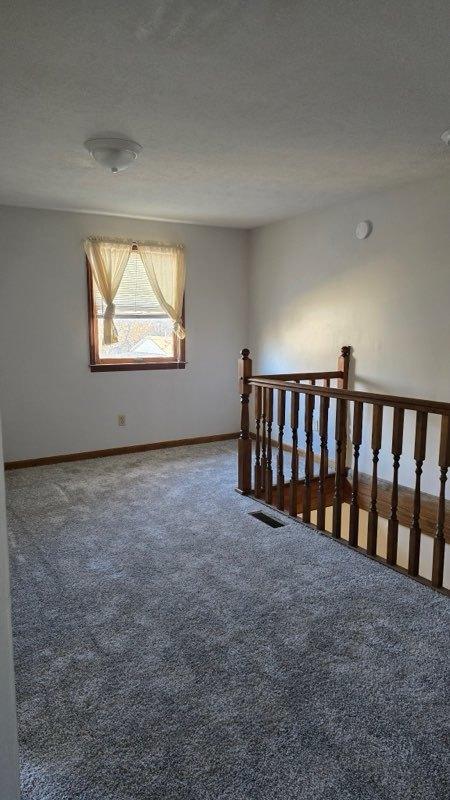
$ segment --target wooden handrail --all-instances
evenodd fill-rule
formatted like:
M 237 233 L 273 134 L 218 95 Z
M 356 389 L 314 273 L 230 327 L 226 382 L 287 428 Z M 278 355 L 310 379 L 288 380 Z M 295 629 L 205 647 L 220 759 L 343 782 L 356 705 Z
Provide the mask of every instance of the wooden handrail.
M 260 375 L 252 376 L 252 379 L 277 380 L 289 381 L 310 380 L 331 379 L 335 378 L 344 379 L 344 373 L 341 369 L 337 371 L 321 371 L 297 373 L 286 373 L 267 375 Z
M 259 386 L 265 388 L 279 389 L 302 394 L 308 394 L 352 401 L 356 401 L 395 408 L 401 408 L 405 410 L 420 411 L 442 415 L 450 414 L 450 403 L 414 398 L 343 389 L 330 388 L 298 383 L 292 383 L 281 380 L 274 380 L 258 377 L 252 377 L 247 380 L 250 385 Z

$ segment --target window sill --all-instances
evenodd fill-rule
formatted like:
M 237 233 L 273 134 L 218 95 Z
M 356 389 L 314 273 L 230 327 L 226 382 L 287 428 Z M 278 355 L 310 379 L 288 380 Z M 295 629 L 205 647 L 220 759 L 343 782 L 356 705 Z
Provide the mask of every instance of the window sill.
M 163 361 L 159 362 L 140 362 L 100 363 L 90 364 L 90 368 L 91 372 L 123 371 L 138 370 L 154 370 L 177 369 L 185 369 L 187 362 Z

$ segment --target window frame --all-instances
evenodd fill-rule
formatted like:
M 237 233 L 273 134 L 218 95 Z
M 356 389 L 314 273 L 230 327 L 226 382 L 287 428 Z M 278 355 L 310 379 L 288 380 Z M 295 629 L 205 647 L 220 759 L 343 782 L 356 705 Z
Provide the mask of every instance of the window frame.
M 87 278 L 88 314 L 89 342 L 89 354 L 90 358 L 89 365 L 91 372 L 141 370 L 184 369 L 186 365 L 186 352 L 185 339 L 179 339 L 174 333 L 176 356 L 163 358 L 155 357 L 132 359 L 101 359 L 98 350 L 98 330 L 96 308 L 95 309 L 94 281 L 92 269 L 88 257 L 85 257 Z M 185 328 L 185 303 L 183 298 L 182 320 L 183 328 Z

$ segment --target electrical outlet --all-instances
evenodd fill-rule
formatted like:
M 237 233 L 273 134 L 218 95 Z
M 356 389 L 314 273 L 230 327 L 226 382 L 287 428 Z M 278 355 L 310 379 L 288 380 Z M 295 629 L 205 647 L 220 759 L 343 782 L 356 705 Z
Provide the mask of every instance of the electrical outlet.
M 118 417 L 118 426 L 126 426 L 126 418 L 125 414 L 119 414 Z

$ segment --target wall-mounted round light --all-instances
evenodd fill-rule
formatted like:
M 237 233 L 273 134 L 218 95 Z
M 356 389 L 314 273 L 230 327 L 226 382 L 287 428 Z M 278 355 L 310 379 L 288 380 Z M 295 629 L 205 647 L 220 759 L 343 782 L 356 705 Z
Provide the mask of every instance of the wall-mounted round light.
M 366 239 L 371 233 L 373 229 L 373 223 L 369 220 L 365 220 L 359 222 L 356 227 L 355 231 L 355 235 L 357 239 L 362 240 Z
M 450 145 L 450 129 L 446 129 L 441 135 L 441 139 L 446 145 Z
M 142 149 L 141 145 L 133 141 L 116 137 L 112 138 L 92 138 L 87 140 L 84 145 L 92 157 L 102 166 L 115 174 L 128 168 L 131 163 L 135 160 Z

